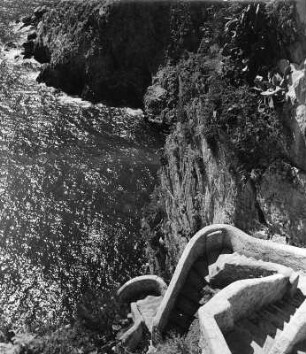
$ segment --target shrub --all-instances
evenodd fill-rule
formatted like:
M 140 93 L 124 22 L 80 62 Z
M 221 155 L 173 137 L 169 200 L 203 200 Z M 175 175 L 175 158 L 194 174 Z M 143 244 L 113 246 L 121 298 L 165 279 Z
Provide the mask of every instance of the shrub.
M 270 69 L 274 67 L 278 60 L 282 58 L 286 58 L 290 59 L 290 53 L 289 46 L 302 37 L 302 32 L 295 15 L 295 2 L 288 0 L 282 1 L 274 1 L 269 3 L 257 2 L 235 5 L 232 6 L 232 13 L 228 21 L 225 26 L 224 36 L 226 43 L 223 48 L 223 54 L 226 58 L 226 76 L 231 79 L 231 83 L 235 85 L 240 85 L 246 82 L 252 86 L 255 76 L 259 74 L 265 76 Z
M 172 335 L 172 336 L 162 343 L 157 346 L 156 351 L 154 354 L 198 354 L 201 352 L 197 344 L 196 344 L 189 338 L 185 336 Z
M 283 132 L 283 128 L 278 116 L 276 110 L 260 103 L 260 99 L 257 93 L 253 92 L 248 86 L 234 87 L 227 81 L 217 76 L 212 79 L 209 92 L 204 98 L 203 111 L 203 119 L 204 123 L 203 132 L 208 141 L 214 140 L 219 141 L 221 136 L 225 137 L 236 155 L 247 171 L 255 168 L 264 169 L 269 163 L 286 154 L 286 143 Z

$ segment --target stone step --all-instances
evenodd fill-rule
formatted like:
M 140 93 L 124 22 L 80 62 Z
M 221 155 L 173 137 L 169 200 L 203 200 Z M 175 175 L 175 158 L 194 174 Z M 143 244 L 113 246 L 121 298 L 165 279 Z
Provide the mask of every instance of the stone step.
M 256 324 L 255 324 L 249 319 L 243 319 L 237 323 L 237 327 L 248 331 L 251 335 L 252 341 L 255 341 L 262 349 L 264 346 L 266 341 L 268 336 L 269 336 L 264 330 L 264 329 Z
M 236 325 L 235 326 L 233 331 L 229 332 L 224 336 L 226 340 L 232 353 L 233 354 L 260 354 L 267 353 L 272 346 L 274 342 L 274 338 L 259 331 L 258 330 L 257 326 L 253 326 L 253 324 L 247 320 L 245 320 Z
M 269 304 L 269 309 L 273 309 L 270 311 L 276 314 L 280 317 L 284 319 L 285 322 L 287 322 L 291 319 L 290 318 L 295 311 L 295 309 L 292 313 L 292 311 L 288 311 L 286 308 L 282 308 L 277 304 L 271 304 L 270 306 Z
M 285 297 L 281 300 L 279 302 L 285 306 L 287 305 L 285 304 L 292 306 L 297 307 L 295 308 L 300 307 L 305 300 L 304 296 L 302 299 L 299 295 L 296 295 L 292 297 L 287 296 Z
M 184 286 L 185 287 L 195 288 L 196 290 L 200 290 L 207 284 L 206 280 L 202 277 L 198 275 L 198 274 L 195 270 L 191 269 L 189 272 L 185 283 Z
M 174 324 L 179 327 L 183 330 L 185 331 L 187 330 L 194 319 L 194 317 L 186 314 L 183 314 L 179 309 L 175 308 L 176 309 L 173 309 L 169 318 L 169 322 Z
M 192 316 L 194 316 L 197 311 L 199 307 L 199 304 L 193 301 L 192 301 L 184 296 L 183 296 L 180 294 L 177 299 L 175 305 L 178 309 L 182 311 L 182 312 Z
M 254 351 L 250 344 L 252 341 L 252 336 L 248 330 L 247 332 L 247 329 L 236 326 L 235 326 L 233 330 L 225 334 L 224 336 L 232 354 L 249 354 L 254 353 Z
M 198 290 L 191 287 L 184 286 L 181 290 L 180 292 L 180 296 L 182 296 L 186 298 L 192 302 L 196 304 L 198 304 L 201 298 L 202 298 L 201 289 Z
M 278 302 L 278 306 L 279 306 L 284 309 L 285 309 L 289 312 L 293 314 L 294 314 L 297 309 L 301 304 L 301 303 L 297 301 L 295 302 L 289 300 L 291 299 L 287 299 Z
M 274 343 L 282 332 L 282 329 L 275 327 L 271 322 L 267 321 L 261 321 L 258 326 L 260 331 L 266 334 L 265 341 L 263 347 L 263 351 L 266 353 L 270 352 L 269 351 L 272 347 Z
M 207 256 L 208 266 L 209 266 L 215 263 L 220 255 L 222 250 L 221 250 L 217 249 L 219 250 L 214 250 L 208 253 Z
M 258 327 L 262 332 L 263 333 L 267 333 L 265 334 L 269 335 L 274 338 L 276 334 L 277 330 L 277 328 L 274 324 L 269 321 L 263 320 L 259 315 L 257 316 L 250 316 L 248 319 L 251 323 Z
M 262 319 L 266 321 L 270 321 L 272 324 L 278 328 L 283 329 L 285 323 L 289 321 L 290 317 L 289 318 L 278 313 L 272 308 L 272 309 L 269 307 L 265 307 L 267 308 L 262 309 L 259 314 Z
M 208 264 L 206 258 L 202 257 L 199 257 L 193 264 L 191 269 L 193 269 L 203 278 L 205 278 L 208 274 Z
M 208 275 L 208 265 L 207 260 L 203 257 L 199 257 L 194 263 L 192 267 L 200 276 L 204 278 L 204 277 Z
M 302 291 L 298 289 L 295 294 L 294 297 L 295 298 L 299 299 L 300 301 L 304 301 L 305 299 L 305 295 L 301 292 Z
M 289 303 L 293 306 L 298 307 L 302 306 L 300 305 L 306 300 L 303 298 L 298 297 L 294 297 L 290 299 L 286 299 L 287 302 L 288 300 L 288 304 Z
M 289 322 L 292 315 L 297 309 L 287 301 L 283 300 L 267 306 L 252 314 L 247 318 L 242 319 L 237 322 L 233 331 L 224 335 L 232 352 L 232 353 L 243 354 L 256 353 L 264 354 L 268 353 L 281 334 L 286 323 Z M 297 354 L 299 350 L 301 353 L 306 352 L 306 344 L 304 348 L 296 347 L 295 354 Z

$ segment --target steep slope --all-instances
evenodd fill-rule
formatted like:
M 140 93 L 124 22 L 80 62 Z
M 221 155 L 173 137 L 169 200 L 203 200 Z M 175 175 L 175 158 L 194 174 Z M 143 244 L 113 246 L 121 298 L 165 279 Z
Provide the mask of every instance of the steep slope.
M 191 235 L 201 227 L 210 223 L 231 223 L 259 237 L 268 238 L 279 236 L 291 244 L 305 245 L 305 187 L 306 153 L 303 123 L 305 117 L 301 105 L 296 105 L 296 98 L 290 99 L 291 88 L 297 80 L 293 68 L 300 67 L 302 58 L 306 56 L 303 26 L 297 14 L 295 2 L 275 2 L 233 5 L 223 9 L 214 8 L 212 20 L 205 23 L 205 33 L 196 55 L 190 54 L 179 62 L 162 69 L 148 94 L 158 88 L 165 90 L 162 97 L 166 104 L 159 106 L 159 121 L 165 124 L 173 123 L 174 127 L 167 139 L 161 160 L 160 185 L 156 190 L 142 230 L 149 236 L 149 254 L 153 271 L 160 272 L 169 278 L 178 258 Z M 148 108 L 153 105 L 147 95 Z M 224 36 L 215 36 L 218 31 Z M 221 18 L 226 18 L 223 24 Z

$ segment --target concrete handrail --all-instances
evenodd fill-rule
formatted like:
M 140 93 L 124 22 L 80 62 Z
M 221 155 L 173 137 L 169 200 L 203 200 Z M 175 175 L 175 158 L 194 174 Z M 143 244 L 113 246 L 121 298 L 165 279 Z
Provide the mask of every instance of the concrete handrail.
M 157 276 L 153 275 L 144 275 L 132 279 L 125 283 L 117 292 L 117 297 L 118 301 L 122 304 L 131 304 L 131 310 L 133 323 L 132 327 L 122 334 L 119 341 L 122 345 L 132 351 L 137 347 L 142 338 L 143 333 L 143 329 L 145 326 L 145 320 L 139 310 L 136 301 L 142 297 L 150 295 L 163 296 L 167 290 L 167 286 L 163 279 Z
M 256 259 L 260 259 L 264 261 L 278 263 L 291 268 L 296 271 L 306 271 L 306 249 L 300 248 L 293 246 L 275 243 L 267 240 L 258 239 L 250 236 L 232 225 L 219 225 L 220 228 L 224 230 L 226 234 L 225 239 L 226 245 L 234 251 Z
M 295 270 L 302 270 L 306 271 L 306 249 L 302 249 L 297 247 L 286 245 L 277 244 L 270 241 L 253 238 L 234 226 L 221 224 L 215 224 L 203 228 L 189 241 L 179 261 L 158 312 L 154 320 L 154 328 L 156 332 L 163 331 L 167 323 L 170 314 L 174 306 L 177 297 L 184 284 L 190 269 L 199 256 L 207 257 L 212 251 L 227 249 L 253 258 L 281 264 L 290 267 Z M 291 282 L 296 284 L 296 277 L 292 277 Z
M 200 337 L 199 345 L 201 348 L 203 354 L 213 354 L 217 353 L 228 354 L 232 354 L 221 331 L 214 317 L 209 315 L 205 315 L 205 321 L 200 321 L 201 339 Z
M 236 321 L 244 317 L 249 313 L 264 306 L 281 299 L 288 289 L 289 277 L 281 274 L 277 274 L 262 278 L 249 279 L 237 281 L 231 284 L 222 290 L 198 310 L 201 335 L 200 346 L 201 344 L 203 354 L 208 353 L 216 354 L 223 353 L 231 353 L 221 331 L 225 332 L 229 331 L 233 328 Z
M 148 295 L 158 295 L 156 296 L 164 295 L 167 289 L 167 285 L 162 278 L 155 275 L 142 275 L 144 276 L 139 276 L 132 279 L 125 283 L 117 292 L 117 298 L 120 303 L 129 303 L 133 301 L 138 300 L 143 294 Z
M 206 252 L 206 238 L 209 234 L 214 235 L 215 241 L 223 237 L 223 231 L 220 227 L 220 225 L 213 225 L 205 228 L 201 230 L 188 242 L 175 270 L 168 288 L 163 299 L 158 312 L 155 317 L 153 327 L 162 332 L 165 327 L 167 323 L 168 318 L 173 307 L 177 297 L 185 281 L 189 271 L 193 264 L 199 256 Z

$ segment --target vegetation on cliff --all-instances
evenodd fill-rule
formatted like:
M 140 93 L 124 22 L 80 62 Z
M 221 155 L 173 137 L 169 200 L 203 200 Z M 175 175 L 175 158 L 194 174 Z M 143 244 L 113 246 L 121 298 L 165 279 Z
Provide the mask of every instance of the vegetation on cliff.
M 199 228 L 212 223 L 232 223 L 244 230 L 253 233 L 259 231 L 268 238 L 276 232 L 285 236 L 289 242 L 303 244 L 302 240 L 297 241 L 295 226 L 282 230 L 272 222 L 263 201 L 265 196 L 260 195 L 262 176 L 277 164 L 278 174 L 285 170 L 292 176 L 296 168 L 305 168 L 292 153 L 294 134 L 289 122 L 291 104 L 286 97 L 287 86 L 289 77 L 279 63 L 294 61 L 290 47 L 293 43 L 302 43 L 301 51 L 305 40 L 295 10 L 294 2 L 276 2 L 244 4 L 203 4 L 208 15 L 203 22 L 201 42 L 196 52 L 186 52 L 178 60 L 170 60 L 158 73 L 145 98 L 148 113 L 160 115 L 155 121 L 172 127 L 161 156 L 160 186 L 156 188 L 152 201 L 143 224 L 143 233 L 149 236 L 148 254 L 151 259 L 151 270 L 170 278 L 179 256 L 188 240 Z M 163 91 L 162 99 L 151 93 Z M 257 84 L 257 80 L 262 80 L 264 87 Z M 274 79 L 279 76 L 279 83 Z
M 77 94 L 94 101 L 104 101 L 112 104 L 142 107 L 144 94 L 158 68 L 168 57 L 179 58 L 183 50 L 196 50 L 200 39 L 200 26 L 203 16 L 198 4 L 188 3 L 154 2 L 154 6 L 148 2 L 112 1 L 103 1 L 93 0 L 86 2 L 78 0 L 61 2 L 51 11 L 46 14 L 43 21 L 38 27 L 38 37 L 35 41 L 33 54 L 39 61 L 47 63 L 40 76 L 39 80 L 73 94 Z

